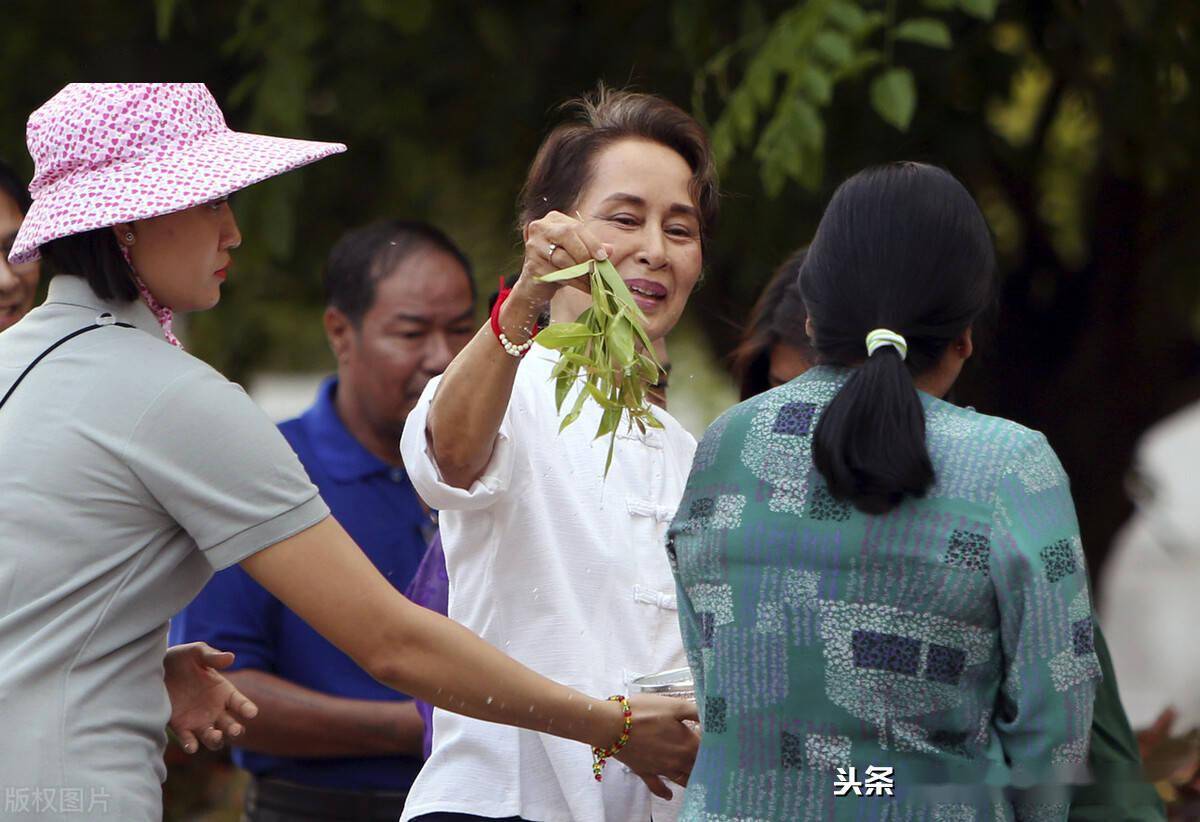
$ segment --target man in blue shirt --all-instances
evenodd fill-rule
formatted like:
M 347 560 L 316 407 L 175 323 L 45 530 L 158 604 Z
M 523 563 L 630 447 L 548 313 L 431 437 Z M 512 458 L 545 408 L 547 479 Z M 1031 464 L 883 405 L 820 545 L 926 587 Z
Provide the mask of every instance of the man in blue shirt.
M 466 256 L 441 232 L 423 222 L 385 221 L 347 233 L 332 250 L 325 273 L 327 305 L 323 323 L 337 362 L 337 376 L 324 382 L 311 409 L 279 426 L 335 516 L 375 565 L 401 592 L 409 585 L 436 526 L 404 474 L 398 445 L 404 422 L 428 380 L 443 371 L 476 330 L 474 319 L 475 288 Z M 246 801 L 246 816 L 254 822 L 300 819 L 397 819 L 421 762 L 423 724 L 411 700 L 376 682 L 236 566 L 218 573 L 172 625 L 173 641 L 204 641 L 237 654 L 229 679 L 260 707 L 260 715 L 235 742 L 234 760 L 254 776 Z

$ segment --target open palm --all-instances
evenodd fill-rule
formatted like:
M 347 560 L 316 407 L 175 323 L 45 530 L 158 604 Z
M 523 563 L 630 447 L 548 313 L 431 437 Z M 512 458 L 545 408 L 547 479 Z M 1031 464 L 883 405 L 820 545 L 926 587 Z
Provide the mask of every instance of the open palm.
M 171 703 L 169 726 L 186 752 L 194 753 L 201 743 L 211 750 L 220 749 L 227 738 L 238 736 L 245 730 L 241 722 L 257 715 L 257 707 L 219 672 L 233 663 L 233 653 L 219 651 L 202 642 L 169 647 L 164 658 L 164 680 Z

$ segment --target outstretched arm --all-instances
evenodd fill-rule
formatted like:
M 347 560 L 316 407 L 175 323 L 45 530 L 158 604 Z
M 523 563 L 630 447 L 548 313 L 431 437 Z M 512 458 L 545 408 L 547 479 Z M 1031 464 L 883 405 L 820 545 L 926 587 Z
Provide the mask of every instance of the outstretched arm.
M 320 758 L 406 755 L 421 756 L 424 724 L 412 700 L 390 701 L 344 698 L 308 688 L 265 671 L 244 668 L 229 674 L 228 678 L 260 707 L 260 716 L 233 742 L 239 747 L 259 753 L 297 758 Z
M 245 559 L 241 566 L 279 599 L 382 683 L 448 710 L 479 719 L 531 729 L 605 748 L 619 737 L 623 719 L 618 704 L 584 695 L 550 680 L 517 663 L 457 623 L 409 602 L 390 585 L 332 517 Z M 698 747 L 697 738 L 681 721 L 698 718 L 694 707 L 676 699 L 634 696 L 634 725 L 630 743 L 620 756 L 658 796 L 670 797 L 670 791 L 657 777 L 664 774 L 674 779 L 689 773 Z

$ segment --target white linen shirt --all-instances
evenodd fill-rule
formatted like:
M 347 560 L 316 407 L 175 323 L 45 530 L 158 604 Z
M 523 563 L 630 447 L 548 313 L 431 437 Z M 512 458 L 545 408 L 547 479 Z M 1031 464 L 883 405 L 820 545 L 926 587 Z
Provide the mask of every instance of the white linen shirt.
M 602 412 L 589 400 L 578 420 L 560 434 L 550 372 L 558 354 L 536 344 L 520 366 L 489 465 L 467 491 L 444 483 L 425 437 L 429 407 L 441 378 L 430 381 L 407 420 L 400 450 L 415 490 L 438 511 L 450 583 L 449 616 L 533 670 L 595 697 L 627 692 L 632 677 L 687 665 L 676 614 L 675 587 L 665 550 L 665 531 L 681 498 L 696 442 L 671 415 L 654 408 L 665 429 L 640 432 L 622 423 L 607 479 L 604 474 L 609 438 L 593 439 Z M 652 796 L 641 781 L 618 762 L 608 764 L 602 784 L 593 779 L 589 746 L 561 738 L 436 711 L 433 723 L 433 751 L 410 792 L 402 821 L 433 812 L 455 812 L 497 817 L 516 816 L 541 822 L 626 822 L 650 819 Z

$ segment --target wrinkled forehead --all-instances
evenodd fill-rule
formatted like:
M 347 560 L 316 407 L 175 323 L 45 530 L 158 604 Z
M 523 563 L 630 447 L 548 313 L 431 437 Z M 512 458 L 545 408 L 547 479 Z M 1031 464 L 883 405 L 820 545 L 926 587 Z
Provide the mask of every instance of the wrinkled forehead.
M 422 317 L 448 322 L 464 314 L 474 314 L 474 293 L 473 282 L 468 273 L 454 256 L 440 249 L 426 247 L 413 250 L 394 261 L 393 265 L 382 270 L 374 285 L 374 295 L 368 312 L 386 317 L 395 316 Z

